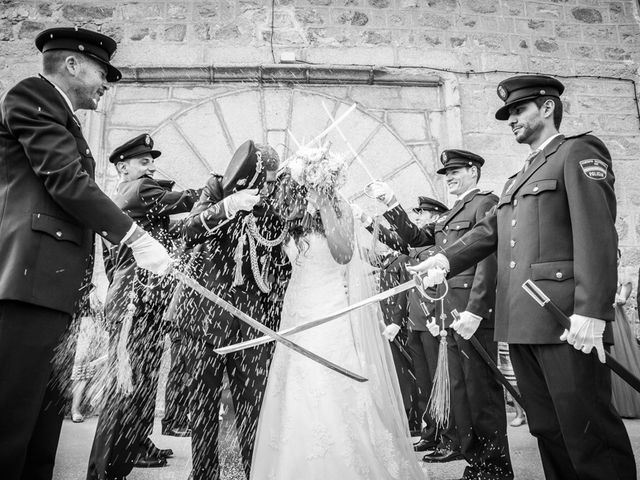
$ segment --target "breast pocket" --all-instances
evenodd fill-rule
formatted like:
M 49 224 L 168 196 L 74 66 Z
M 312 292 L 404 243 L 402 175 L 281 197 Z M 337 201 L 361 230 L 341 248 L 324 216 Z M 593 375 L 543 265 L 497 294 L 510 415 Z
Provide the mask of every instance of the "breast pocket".
M 448 228 L 450 231 L 454 231 L 458 232 L 467 230 L 472 226 L 471 221 L 467 220 L 463 221 L 460 221 L 452 222 L 448 224 Z
M 523 197 L 531 195 L 539 195 L 545 192 L 553 191 L 557 190 L 557 183 L 558 183 L 556 179 L 547 179 L 543 180 L 540 180 L 529 183 L 520 188 L 519 195 Z

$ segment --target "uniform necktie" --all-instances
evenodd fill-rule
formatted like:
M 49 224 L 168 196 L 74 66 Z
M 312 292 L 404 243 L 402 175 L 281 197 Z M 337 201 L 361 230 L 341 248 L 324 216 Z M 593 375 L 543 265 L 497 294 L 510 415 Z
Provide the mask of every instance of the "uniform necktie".
M 533 159 L 539 152 L 540 151 L 536 149 L 529 154 L 524 163 L 524 165 L 522 171 L 525 172 L 529 167 Z

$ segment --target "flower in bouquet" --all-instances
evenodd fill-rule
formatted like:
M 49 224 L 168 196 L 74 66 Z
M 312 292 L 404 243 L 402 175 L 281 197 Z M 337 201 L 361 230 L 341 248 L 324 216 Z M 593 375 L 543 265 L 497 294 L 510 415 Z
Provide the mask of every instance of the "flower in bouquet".
M 341 188 L 346 182 L 346 171 L 348 167 L 347 158 L 343 156 L 335 154 L 329 151 L 328 147 L 323 147 L 319 148 L 304 148 L 299 150 L 289 164 L 292 179 L 301 185 L 309 189 L 327 192 L 332 192 Z

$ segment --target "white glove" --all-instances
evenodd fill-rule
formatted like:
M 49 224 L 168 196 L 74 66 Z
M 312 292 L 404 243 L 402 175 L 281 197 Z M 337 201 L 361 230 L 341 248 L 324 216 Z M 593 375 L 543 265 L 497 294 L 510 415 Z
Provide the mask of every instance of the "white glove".
M 350 205 L 352 209 L 353 215 L 355 218 L 359 220 L 362 224 L 366 226 L 370 225 L 373 221 L 373 219 L 368 215 L 364 211 L 361 207 L 354 203 Z
M 446 271 L 440 268 L 429 269 L 426 276 L 422 277 L 423 288 L 427 289 L 440 284 L 443 283 L 446 277 L 447 273 Z
M 434 337 L 438 337 L 440 333 L 440 328 L 436 321 L 435 317 L 431 317 L 432 319 L 431 321 L 427 323 L 427 328 L 428 330 Z
M 390 343 L 394 340 L 396 336 L 399 332 L 401 328 L 397 325 L 392 323 L 387 326 L 386 327 L 382 333 L 382 334 Z
M 260 196 L 258 193 L 258 189 L 244 189 L 232 194 L 225 198 L 223 200 L 226 212 L 229 217 L 233 217 L 240 211 L 251 211 L 256 204 L 260 201 Z
M 397 202 L 396 196 L 391 188 L 387 183 L 376 181 L 371 183 L 368 187 L 369 195 L 370 195 L 383 203 L 387 206 L 391 206 L 392 204 Z
M 164 246 L 152 237 L 146 232 L 128 245 L 132 250 L 135 259 L 138 266 L 147 270 L 154 274 L 163 275 L 168 271 L 172 260 Z
M 570 316 L 571 323 L 570 330 L 565 329 L 563 334 L 561 335 L 560 340 L 565 341 L 574 346 L 575 349 L 580 350 L 584 353 L 589 354 L 595 346 L 600 362 L 605 363 L 606 358 L 603 343 L 603 333 L 606 325 L 605 321 L 598 319 L 574 314 Z
M 464 340 L 469 340 L 476 331 L 481 323 L 482 317 L 476 315 L 468 311 L 464 311 L 459 314 L 459 319 L 452 322 L 451 326 Z
M 438 269 L 444 270 L 446 274 L 450 271 L 450 267 L 449 262 L 446 256 L 442 253 L 438 253 L 415 265 L 407 265 L 407 270 L 413 273 L 419 273 L 429 272 L 431 275 L 431 270 Z

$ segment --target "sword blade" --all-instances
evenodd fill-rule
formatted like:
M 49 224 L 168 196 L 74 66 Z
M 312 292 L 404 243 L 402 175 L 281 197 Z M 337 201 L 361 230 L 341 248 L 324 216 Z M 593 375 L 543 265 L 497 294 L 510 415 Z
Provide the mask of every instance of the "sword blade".
M 195 280 L 183 273 L 173 269 L 172 273 L 178 280 L 211 301 L 223 308 L 242 321 L 247 324 L 276 341 L 304 356 L 334 371 L 359 382 L 365 382 L 367 379 L 333 363 L 318 355 L 283 337 L 240 310 L 201 285 Z
M 294 327 L 279 331 L 278 334 L 284 337 L 288 337 L 294 334 L 299 333 L 324 324 L 341 317 L 352 311 L 356 310 L 370 304 L 375 303 L 408 290 L 416 286 L 415 280 L 411 280 L 378 294 L 355 303 L 328 315 Z M 224 347 L 215 350 L 216 353 L 222 354 L 226 354 L 274 341 L 273 336 L 265 335 L 254 339 Z

